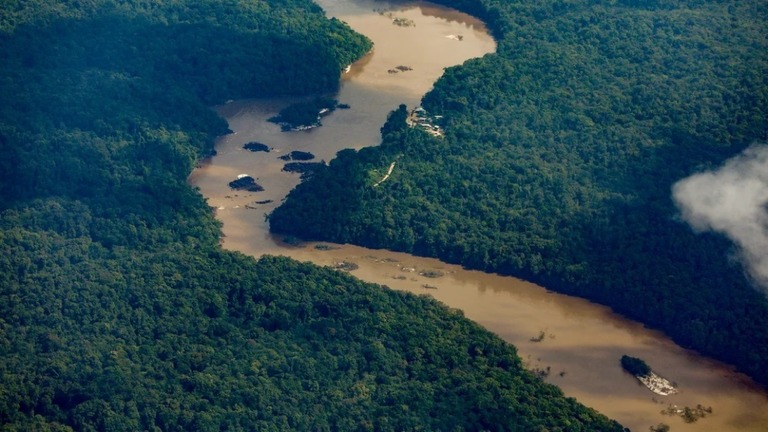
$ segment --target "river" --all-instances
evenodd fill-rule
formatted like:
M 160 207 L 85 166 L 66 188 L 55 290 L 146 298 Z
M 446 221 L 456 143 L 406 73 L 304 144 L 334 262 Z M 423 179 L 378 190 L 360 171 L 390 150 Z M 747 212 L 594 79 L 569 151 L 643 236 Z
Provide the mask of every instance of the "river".
M 350 273 L 363 280 L 422 295 L 429 295 L 457 310 L 516 346 L 520 355 L 530 368 L 551 371 L 545 379 L 570 395 L 636 431 L 647 431 L 650 426 L 666 423 L 675 431 L 768 431 L 768 394 L 730 367 L 681 348 L 664 336 L 587 301 L 554 293 L 542 287 L 517 279 L 467 270 L 432 259 L 347 245 L 318 249 L 314 243 L 288 247 L 270 234 L 265 218 L 299 181 L 298 175 L 281 172 L 284 162 L 276 158 L 295 150 L 312 152 L 318 160 L 329 161 L 340 149 L 378 145 L 379 130 L 389 112 L 402 103 L 414 108 L 445 68 L 494 51 L 496 45 L 481 22 L 465 14 L 428 3 L 389 3 L 365 0 L 319 0 L 329 16 L 337 17 L 375 41 L 374 51 L 356 63 L 342 77 L 342 86 L 335 98 L 351 107 L 324 118 L 322 127 L 302 132 L 281 132 L 279 126 L 265 121 L 292 101 L 283 99 L 232 102 L 216 108 L 235 132 L 217 141 L 217 155 L 192 173 L 190 183 L 198 187 L 223 223 L 223 247 L 255 256 L 278 254 L 326 266 L 351 261 L 360 267 Z M 643 358 L 660 374 L 677 383 L 680 393 L 668 396 L 655 395 L 622 370 L 618 362 L 623 353 Z M 661 413 L 670 405 L 695 407 L 699 404 L 712 408 L 713 412 L 695 423 L 686 423 L 679 417 Z M 241 174 L 251 175 L 266 189 L 260 193 L 234 192 L 226 185 Z M 244 151 L 243 144 L 256 140 L 273 148 L 269 153 Z M 413 69 L 390 74 L 390 69 L 403 65 Z M 443 275 L 436 278 L 422 276 L 423 272 Z M 406 26 L 394 25 L 395 18 Z

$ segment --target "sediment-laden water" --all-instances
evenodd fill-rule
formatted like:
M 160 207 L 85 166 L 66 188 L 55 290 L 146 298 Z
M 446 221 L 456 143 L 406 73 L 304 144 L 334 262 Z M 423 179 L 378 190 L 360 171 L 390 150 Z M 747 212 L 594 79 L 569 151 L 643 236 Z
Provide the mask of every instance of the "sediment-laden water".
M 193 173 L 189 182 L 198 186 L 223 223 L 224 247 L 256 256 L 278 254 L 327 266 L 349 261 L 360 267 L 350 273 L 364 280 L 436 298 L 514 344 L 529 367 L 547 375 L 544 379 L 562 388 L 565 393 L 640 432 L 664 422 L 675 431 L 768 431 L 768 394 L 728 367 L 680 348 L 663 335 L 614 314 L 610 310 L 584 300 L 552 293 L 543 288 L 517 279 L 467 270 L 431 259 L 346 245 L 331 245 L 330 249 L 308 244 L 297 247 L 285 245 L 269 233 L 265 215 L 274 209 L 299 181 L 298 175 L 280 171 L 286 162 L 277 158 L 296 150 L 314 153 L 316 161 L 332 159 L 338 150 L 379 144 L 379 130 L 389 112 L 402 103 L 414 108 L 445 68 L 493 52 L 496 46 L 481 22 L 465 14 L 427 3 L 391 3 L 363 0 L 320 0 L 328 15 L 338 17 L 374 41 L 375 49 L 343 75 L 341 91 L 333 97 L 351 107 L 325 117 L 321 128 L 300 132 L 281 132 L 278 125 L 265 121 L 292 101 L 284 100 L 237 101 L 217 108 L 235 133 L 221 138 L 217 144 L 218 155 Z M 622 369 L 618 361 L 624 353 L 645 359 L 656 372 L 677 384 L 680 393 L 668 396 L 655 395 Z M 690 425 L 679 417 L 661 413 L 671 405 L 695 407 L 699 404 L 713 409 L 712 413 Z M 227 184 L 241 174 L 251 175 L 265 190 L 257 193 L 232 191 Z M 271 152 L 251 152 L 241 147 L 254 140 L 271 146 Z M 390 72 L 399 65 L 411 70 Z

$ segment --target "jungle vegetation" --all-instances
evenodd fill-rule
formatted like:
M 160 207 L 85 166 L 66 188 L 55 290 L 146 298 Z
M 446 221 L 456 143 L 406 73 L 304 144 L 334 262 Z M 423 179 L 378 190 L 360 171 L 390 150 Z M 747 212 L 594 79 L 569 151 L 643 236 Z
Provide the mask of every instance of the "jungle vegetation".
M 220 229 L 202 196 L 185 182 L 193 166 L 211 151 L 214 138 L 228 129 L 208 106 L 230 98 L 330 92 L 337 86 L 341 68 L 370 49 L 370 42 L 336 20 L 325 19 L 318 7 L 306 0 L 78 1 L 31 0 L 0 5 L 0 348 L 0 431 L 35 431 L 406 430 L 516 430 L 621 431 L 618 424 L 568 398 L 525 371 L 513 347 L 435 301 L 365 284 L 337 271 L 277 258 L 255 259 L 219 248 Z
M 283 131 L 288 131 L 306 128 L 322 126 L 320 120 L 324 116 L 329 114 L 335 110 L 339 104 L 337 100 L 326 97 L 319 97 L 312 100 L 293 103 L 282 109 L 277 115 L 270 118 L 268 121 L 280 124 Z
M 329 166 L 298 187 L 270 217 L 271 229 L 299 237 L 389 249 L 438 258 L 470 268 L 518 276 L 559 291 L 586 297 L 669 334 L 679 344 L 732 364 L 764 384 L 768 384 L 768 299 L 753 286 L 734 254 L 734 247 L 723 235 L 695 232 L 681 220 L 671 197 L 671 184 L 700 170 L 715 167 L 755 142 L 765 141 L 768 124 L 768 6 L 765 2 L 725 0 L 608 0 L 584 2 L 565 0 L 438 0 L 484 19 L 498 40 L 498 52 L 449 69 L 421 102 L 430 115 L 441 115 L 442 140 L 405 125 L 409 107 L 395 109 L 383 129 L 381 147 L 341 152 Z M 385 184 L 372 188 L 371 172 L 385 168 L 397 158 L 397 169 Z
M 649 375 L 652 371 L 645 361 L 639 358 L 627 355 L 623 355 L 621 358 L 620 363 L 624 370 L 633 375 L 639 377 L 645 377 Z

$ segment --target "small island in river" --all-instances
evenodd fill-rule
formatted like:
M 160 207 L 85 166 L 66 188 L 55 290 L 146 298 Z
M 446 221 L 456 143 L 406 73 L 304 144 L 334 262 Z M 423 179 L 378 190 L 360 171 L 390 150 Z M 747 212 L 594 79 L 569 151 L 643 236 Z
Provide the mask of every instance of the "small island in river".
M 280 156 L 277 158 L 286 161 L 307 161 L 315 158 L 314 154 L 310 152 L 297 151 L 293 151 L 288 154 Z
M 649 365 L 639 358 L 623 355 L 621 359 L 621 364 L 625 371 L 633 375 L 650 390 L 655 393 L 664 396 L 677 393 L 678 391 L 675 385 L 666 379 L 653 372 Z
M 232 181 L 228 184 L 231 189 L 236 190 L 240 190 L 252 192 L 259 192 L 265 190 L 262 186 L 255 182 L 254 178 L 250 176 L 245 174 L 240 174 L 237 179 Z
M 270 147 L 265 144 L 258 142 L 253 141 L 255 142 L 250 142 L 243 145 L 243 149 L 245 149 L 254 152 L 268 152 L 271 150 Z
M 306 130 L 321 126 L 321 118 L 331 113 L 342 106 L 345 110 L 349 106 L 344 104 L 339 104 L 337 100 L 325 97 L 320 97 L 312 100 L 294 103 L 281 110 L 277 115 L 270 118 L 268 120 L 281 126 L 282 131 L 299 131 Z

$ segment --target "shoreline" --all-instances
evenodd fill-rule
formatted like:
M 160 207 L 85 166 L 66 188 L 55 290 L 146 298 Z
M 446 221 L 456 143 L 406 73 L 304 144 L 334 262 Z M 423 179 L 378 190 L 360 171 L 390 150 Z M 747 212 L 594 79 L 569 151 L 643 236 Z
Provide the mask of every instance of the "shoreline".
M 245 112 L 225 116 L 239 136 L 229 135 L 215 148 L 227 148 L 208 171 L 215 176 L 218 162 L 223 169 L 257 173 L 267 189 L 256 196 L 231 198 L 216 216 L 224 223 L 224 247 L 251 255 L 278 254 L 320 265 L 344 262 L 360 262 L 360 269 L 351 270 L 351 274 L 363 280 L 416 294 L 429 295 L 452 308 L 462 309 L 468 317 L 518 348 L 521 358 L 529 357 L 533 368 L 551 366 L 553 373 L 545 380 L 558 386 L 567 394 L 636 430 L 644 430 L 656 420 L 665 420 L 646 391 L 623 377 L 621 367 L 611 368 L 601 363 L 619 350 L 628 344 L 652 350 L 651 356 L 674 356 L 670 373 L 686 387 L 685 395 L 669 395 L 676 405 L 694 405 L 699 402 L 715 406 L 720 416 L 725 413 L 743 416 L 738 406 L 727 408 L 722 389 L 733 389 L 738 374 L 695 353 L 691 354 L 670 342 L 661 334 L 649 332 L 640 325 L 586 300 L 547 293 L 545 289 L 526 282 L 484 273 L 463 271 L 431 259 L 398 255 L 384 251 L 370 250 L 344 245 L 333 251 L 317 251 L 311 248 L 284 247 L 268 232 L 259 231 L 265 226 L 263 213 L 282 199 L 277 193 L 285 188 L 286 179 L 270 171 L 273 165 L 253 166 L 253 161 L 268 163 L 266 155 L 249 155 L 248 171 L 234 164 L 244 162 L 236 141 L 254 138 L 273 144 L 270 139 L 247 135 L 263 132 Z M 329 118 L 327 126 L 300 134 L 302 140 L 286 140 L 276 145 L 277 151 L 308 150 L 328 160 L 318 149 L 325 151 L 326 140 L 349 139 L 357 149 L 368 146 L 366 137 L 372 135 L 378 140 L 378 133 L 361 133 L 352 130 L 371 115 L 376 118 L 376 132 L 386 115 L 361 113 L 364 103 L 349 99 L 354 109 Z M 418 106 L 419 94 L 408 95 L 415 103 L 396 94 L 393 103 L 373 91 L 386 91 L 389 98 L 400 86 L 413 85 L 402 80 L 401 74 L 388 75 L 385 68 L 392 64 L 416 64 L 409 61 L 387 60 L 382 68 L 370 54 L 341 79 L 344 90 L 364 88 L 365 96 L 376 95 L 373 99 L 378 105 L 392 104 L 391 110 L 401 101 L 408 100 L 408 106 Z M 386 257 L 381 263 L 367 262 L 371 256 L 396 257 L 406 268 L 423 268 L 422 262 L 446 272 L 437 289 L 426 290 L 420 276 L 394 268 L 387 269 Z M 245 206 L 237 207 L 241 200 L 273 198 L 275 202 L 250 211 Z M 543 327 L 557 339 L 548 338 L 539 344 L 525 344 Z M 375 55 L 389 55 L 382 43 Z M 212 204 L 217 198 L 215 193 L 206 196 Z M 344 134 L 334 135 L 335 128 L 344 128 Z M 268 183 L 272 175 L 280 187 Z M 408 81 L 416 81 L 421 77 L 408 75 Z M 599 331 L 599 339 L 589 335 Z M 244 111 L 252 109 L 243 104 Z M 294 175 L 290 182 L 298 182 Z M 629 406 L 634 412 L 626 413 Z

